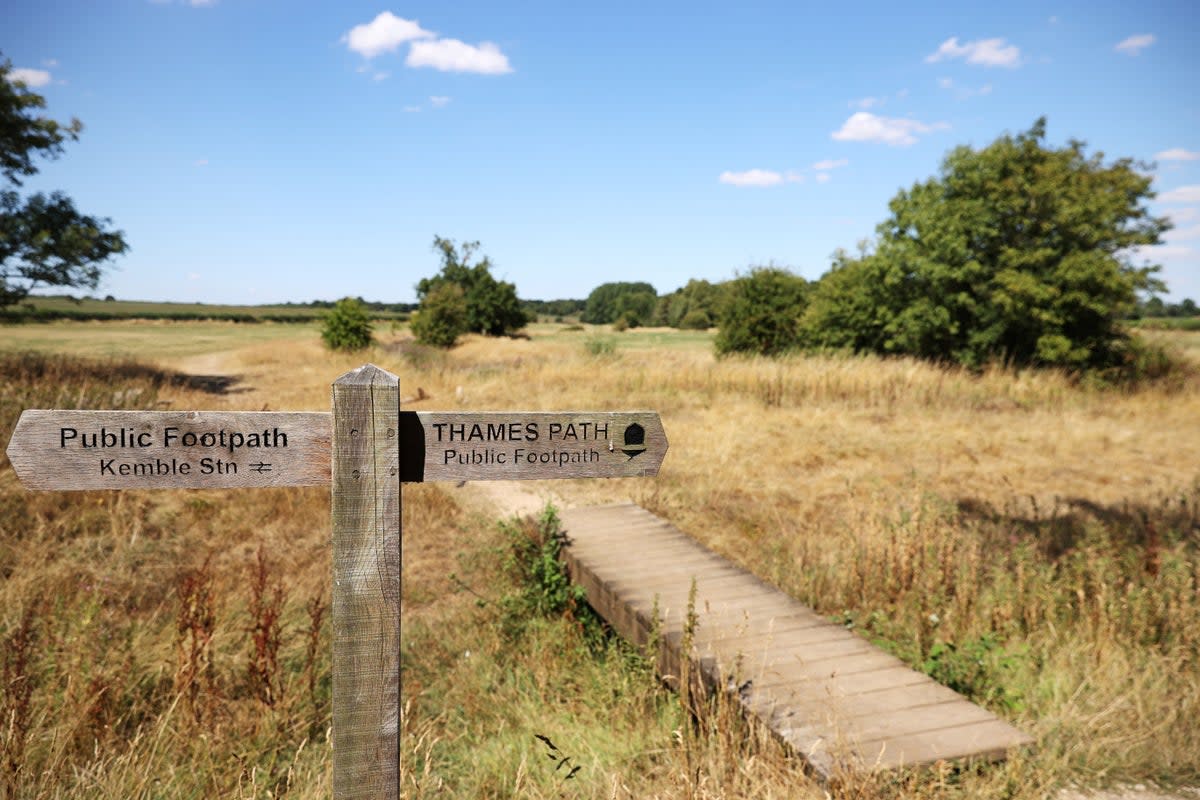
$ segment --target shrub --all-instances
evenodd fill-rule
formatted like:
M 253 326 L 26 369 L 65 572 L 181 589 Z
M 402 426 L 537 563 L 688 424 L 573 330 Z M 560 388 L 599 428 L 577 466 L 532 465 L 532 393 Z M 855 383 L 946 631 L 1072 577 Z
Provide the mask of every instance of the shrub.
M 425 310 L 432 296 L 447 285 L 456 286 L 462 291 L 463 327 L 459 333 L 471 332 L 494 336 L 510 335 L 525 326 L 531 318 L 522 307 L 513 283 L 496 280 L 490 273 L 491 261 L 486 255 L 475 263 L 471 263 L 480 243 L 470 241 L 457 246 L 452 240 L 435 237 L 434 248 L 442 257 L 442 269 L 438 275 L 421 280 L 416 287 L 421 310 Z M 443 340 L 450 334 L 447 330 L 438 332 Z M 442 297 L 438 300 L 445 303 L 448 298 Z M 452 346 L 452 342 L 439 346 Z
M 429 291 L 422 300 L 421 307 L 411 320 L 410 327 L 415 337 L 420 343 L 443 348 L 453 347 L 460 336 L 468 331 L 468 314 L 465 293 L 460 285 L 453 283 L 442 283 Z
M 839 253 L 833 270 L 819 282 L 804 327 L 809 344 L 915 356 L 976 367 L 990 361 L 1063 367 L 1074 370 L 1106 369 L 1122 362 L 1128 336 L 1119 322 L 1135 309 L 1138 291 L 1161 289 L 1154 266 L 1134 266 L 1129 249 L 1158 243 L 1170 221 L 1150 216 L 1142 202 L 1152 197 L 1151 180 L 1128 158 L 1105 164 L 1101 154 L 1085 156 L 1082 142 L 1072 141 L 1064 148 L 1046 147 L 1044 118 L 1022 135 L 1001 137 L 981 151 L 959 146 L 944 159 L 940 176 L 900 192 L 890 203 L 891 216 L 878 226 L 879 242 L 876 251 L 853 260 Z
M 808 282 L 785 269 L 774 267 L 758 267 L 729 283 L 727 300 L 722 311 L 715 346 L 718 354 L 746 353 L 771 356 L 781 354 L 800 346 L 799 319 L 805 308 L 808 292 Z
M 347 297 L 339 300 L 331 310 L 324 315 L 321 336 L 327 347 L 334 350 L 353 351 L 367 348 L 373 343 L 372 324 L 362 303 L 354 298 Z

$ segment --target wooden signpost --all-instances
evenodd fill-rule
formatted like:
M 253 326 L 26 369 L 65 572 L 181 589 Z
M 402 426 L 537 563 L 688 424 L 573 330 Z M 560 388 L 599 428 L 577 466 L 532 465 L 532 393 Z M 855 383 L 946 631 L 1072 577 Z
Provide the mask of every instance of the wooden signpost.
M 50 490 L 331 486 L 333 561 L 333 714 L 335 798 L 397 798 L 399 793 L 401 482 L 655 476 L 669 447 L 657 412 L 484 413 L 401 412 L 397 377 L 370 364 L 341 376 L 332 386 L 332 413 L 26 410 L 15 428 L 6 452 L 21 482 L 29 489 Z

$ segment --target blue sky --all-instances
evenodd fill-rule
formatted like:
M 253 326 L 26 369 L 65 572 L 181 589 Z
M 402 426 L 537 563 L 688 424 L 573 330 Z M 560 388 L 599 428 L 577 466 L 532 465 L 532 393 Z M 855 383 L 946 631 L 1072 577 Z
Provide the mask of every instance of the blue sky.
M 133 299 L 244 303 L 361 297 L 409 303 L 417 280 L 437 272 L 433 236 L 479 241 L 497 276 L 513 282 L 524 298 L 582 297 L 606 280 L 648 280 L 663 294 L 695 277 L 722 281 L 755 264 L 775 263 L 815 280 L 829 267 L 831 252 L 871 236 L 897 191 L 936 174 L 944 154 L 959 143 L 981 147 L 1046 115 L 1051 144 L 1084 139 L 1092 152 L 1156 162 L 1154 211 L 1175 219 L 1165 244 L 1137 256 L 1161 264 L 1173 298 L 1200 297 L 1200 14 L 1192 2 L 827 3 L 658 4 L 287 2 L 271 0 L 28 0 L 0 8 L 0 50 L 47 101 L 52 117 L 82 119 L 84 135 L 26 187 L 67 191 L 83 212 L 111 217 L 132 248 L 114 262 L 98 293 Z

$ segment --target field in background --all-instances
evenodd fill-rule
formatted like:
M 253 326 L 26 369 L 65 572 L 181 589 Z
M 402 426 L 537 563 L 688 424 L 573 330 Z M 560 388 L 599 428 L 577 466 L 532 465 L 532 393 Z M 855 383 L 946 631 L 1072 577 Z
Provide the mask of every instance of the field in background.
M 186 321 L 207 320 L 251 323 L 262 322 L 316 322 L 329 309 L 303 305 L 228 305 L 197 303 L 158 302 L 34 295 L 29 297 L 17 307 L 3 310 L 0 321 L 12 315 L 40 320 L 108 321 L 133 319 Z M 370 312 L 373 318 L 381 320 L 407 320 L 407 313 L 398 310 L 381 308 Z
M 1200 780 L 1200 467 L 1200 387 L 1194 377 L 1139 391 L 1085 388 L 1058 374 L 993 370 L 980 375 L 908 361 L 836 357 L 715 361 L 709 334 L 536 325 L 529 339 L 470 339 L 449 353 L 420 348 L 402 331 L 384 331 L 370 353 L 337 356 L 322 350 L 315 326 L 73 323 L 5 328 L 1 349 L 132 355 L 157 370 L 5 358 L 0 413 L 5 442 L 19 408 L 76 406 L 308 410 L 328 408 L 330 381 L 366 360 L 399 374 L 409 409 L 656 409 L 672 443 L 659 479 L 545 482 L 525 486 L 558 504 L 636 500 L 713 548 L 1035 734 L 1038 750 L 1003 766 L 935 769 L 891 778 L 857 778 L 837 787 L 845 797 L 1043 797 L 1070 783 L 1095 786 L 1115 781 L 1193 785 Z M 326 796 L 328 792 L 328 492 L 320 491 L 28 494 L 0 459 L 0 648 L 5 686 L 0 772 L 15 796 Z M 473 486 L 406 486 L 403 627 L 405 793 L 413 797 L 824 797 L 792 758 L 717 702 L 692 721 L 634 653 L 596 631 L 581 610 L 545 616 L 514 613 L 525 591 L 511 554 L 527 533 L 500 530 Z M 537 735 L 548 737 L 581 768 L 569 784 L 556 774 Z M 171 377 L 177 372 L 237 376 L 219 395 Z M 1196 333 L 1154 333 L 1196 359 Z

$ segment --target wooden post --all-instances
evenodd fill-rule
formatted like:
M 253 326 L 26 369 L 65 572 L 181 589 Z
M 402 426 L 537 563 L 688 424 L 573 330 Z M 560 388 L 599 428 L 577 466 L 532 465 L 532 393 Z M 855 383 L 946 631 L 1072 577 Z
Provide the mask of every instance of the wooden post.
M 399 382 L 396 376 L 369 364 L 339 377 L 332 386 L 332 523 L 333 563 L 332 612 L 333 640 L 333 795 L 338 799 L 399 797 L 400 629 L 400 561 Z

